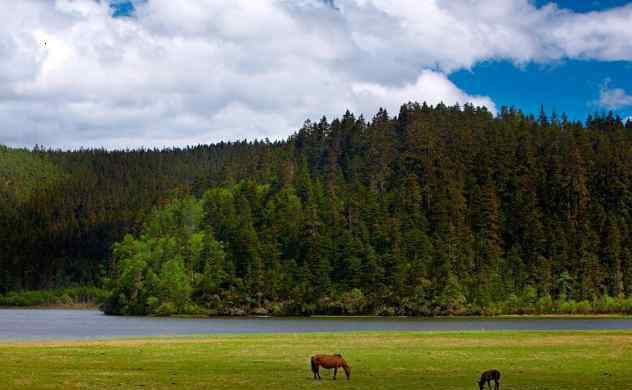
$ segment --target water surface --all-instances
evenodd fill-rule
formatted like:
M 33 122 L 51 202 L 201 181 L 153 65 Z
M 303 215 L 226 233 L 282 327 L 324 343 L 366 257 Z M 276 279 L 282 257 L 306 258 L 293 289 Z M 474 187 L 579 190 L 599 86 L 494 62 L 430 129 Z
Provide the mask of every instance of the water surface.
M 347 331 L 453 331 L 532 330 L 597 330 L 632 329 L 632 318 L 444 318 L 434 319 L 412 318 L 207 318 L 197 319 L 105 316 L 97 310 L 21 309 L 0 309 L 0 340 L 90 339 L 135 336 L 155 336 L 234 333 L 326 332 Z

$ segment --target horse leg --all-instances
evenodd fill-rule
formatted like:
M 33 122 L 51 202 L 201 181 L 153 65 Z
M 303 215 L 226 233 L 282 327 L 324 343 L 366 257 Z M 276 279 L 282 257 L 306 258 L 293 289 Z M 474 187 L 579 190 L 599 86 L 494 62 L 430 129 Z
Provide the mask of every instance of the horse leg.
M 500 390 L 500 385 L 499 380 L 495 380 L 495 390 Z
M 336 380 L 337 368 L 336 366 L 334 369 L 333 380 Z
M 492 380 L 488 380 L 487 382 L 489 389 L 490 390 L 492 390 L 491 381 Z

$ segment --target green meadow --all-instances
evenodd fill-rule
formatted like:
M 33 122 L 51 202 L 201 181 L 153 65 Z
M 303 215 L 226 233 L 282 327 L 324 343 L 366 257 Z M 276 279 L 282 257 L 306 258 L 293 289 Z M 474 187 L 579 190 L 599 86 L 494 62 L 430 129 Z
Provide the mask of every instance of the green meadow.
M 632 389 L 632 332 L 621 331 L 590 332 L 384 332 L 199 336 L 88 341 L 0 342 L 0 389 L 123 389 L 128 388 L 165 389 L 477 389 L 475 382 L 482 369 L 497 368 L 503 373 L 501 389 Z M 313 381 L 309 366 L 309 358 L 312 354 L 341 352 L 353 368 L 351 380 L 345 381 L 341 371 L 337 381 L 332 381 L 327 370 L 321 371 L 322 381 Z

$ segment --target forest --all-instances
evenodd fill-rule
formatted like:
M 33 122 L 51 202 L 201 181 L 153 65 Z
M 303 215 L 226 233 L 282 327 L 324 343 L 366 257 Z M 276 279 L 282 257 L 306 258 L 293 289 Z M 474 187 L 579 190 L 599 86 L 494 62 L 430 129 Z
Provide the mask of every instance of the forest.
M 308 121 L 287 140 L 226 142 L 182 148 L 119 150 L 89 149 L 66 151 L 36 147 L 30 151 L 0 146 L 0 295 L 29 290 L 73 288 L 95 286 L 105 289 L 102 308 L 108 314 L 300 315 L 321 314 L 441 315 L 553 312 L 632 312 L 632 124 L 610 113 L 591 116 L 584 123 L 569 120 L 565 115 L 528 115 L 511 108 L 502 108 L 496 116 L 481 107 L 406 103 L 395 116 L 382 109 L 370 120 L 348 112 L 333 120 Z

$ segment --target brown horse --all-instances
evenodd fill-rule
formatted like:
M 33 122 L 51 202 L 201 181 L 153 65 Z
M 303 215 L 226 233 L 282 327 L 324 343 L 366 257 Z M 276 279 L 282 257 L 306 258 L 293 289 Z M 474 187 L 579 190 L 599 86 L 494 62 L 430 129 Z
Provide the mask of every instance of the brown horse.
M 351 372 L 351 368 L 343 358 L 340 354 L 328 355 L 323 355 L 319 354 L 311 357 L 311 368 L 315 379 L 321 379 L 319 372 L 319 368 L 322 367 L 328 369 L 334 368 L 333 380 L 337 379 L 336 378 L 337 370 L 342 367 L 345 372 L 347 380 L 351 379 L 350 378 Z
M 478 382 L 479 388 L 481 390 L 483 390 L 486 382 L 490 390 L 491 390 L 491 382 L 494 381 L 495 386 L 495 390 L 499 390 L 500 386 L 499 382 L 501 377 L 501 373 L 496 369 L 492 369 L 482 373 Z

